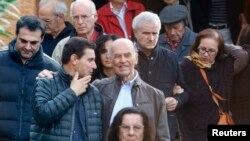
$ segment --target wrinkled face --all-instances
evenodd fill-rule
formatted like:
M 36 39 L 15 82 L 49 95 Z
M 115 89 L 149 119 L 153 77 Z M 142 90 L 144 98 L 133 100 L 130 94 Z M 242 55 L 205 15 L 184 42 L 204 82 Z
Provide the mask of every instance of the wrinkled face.
M 80 4 L 75 4 L 72 10 L 72 21 L 77 32 L 78 36 L 85 35 L 91 33 L 94 29 L 94 25 L 97 19 L 97 18 L 96 14 L 92 13 L 90 6 L 87 6 L 83 4 L 79 3 Z
M 101 54 L 100 52 L 101 57 L 100 55 L 101 61 L 101 62 L 104 68 L 112 68 L 112 64 L 110 58 L 109 53 L 111 49 L 111 46 L 113 42 L 112 40 L 107 40 L 109 41 L 105 42 L 104 47 L 102 49 Z
M 119 133 L 118 138 L 119 136 L 119 141 L 143 141 L 143 135 L 144 131 L 143 120 L 141 116 L 137 114 L 126 114 L 123 116 L 122 123 L 119 127 Z
M 133 45 L 132 47 L 126 43 L 121 42 L 116 46 L 112 46 L 111 49 L 112 54 L 111 58 L 114 70 L 116 75 L 118 76 L 122 79 L 129 78 L 129 80 L 132 80 L 133 76 L 133 74 L 134 68 L 137 63 L 137 58 L 134 52 L 133 51 Z
M 205 39 L 201 39 L 200 44 L 198 48 L 199 52 L 199 55 L 201 62 L 206 64 L 207 63 L 213 63 L 215 60 L 215 58 L 218 52 L 218 42 L 215 40 L 211 38 L 203 38 Z
M 43 6 L 39 9 L 39 13 L 38 14 L 40 19 L 43 20 L 46 26 L 46 33 L 54 35 L 52 34 L 58 34 L 59 31 L 60 33 L 59 24 L 59 20 L 63 20 L 59 18 L 61 18 L 61 17 L 54 14 L 53 11 L 52 7 Z
M 25 62 L 28 60 L 30 60 L 38 51 L 39 50 L 42 39 L 41 36 L 42 33 L 41 30 L 38 29 L 34 31 L 31 31 L 25 27 L 21 28 L 20 29 L 16 39 L 16 42 L 15 46 L 18 52 L 20 53 L 22 61 Z
M 96 69 L 95 57 L 95 53 L 93 49 L 91 49 L 87 48 L 86 50 L 85 48 L 85 52 L 83 56 L 76 61 L 76 65 L 75 70 L 79 72 L 79 77 L 81 78 L 85 76 L 90 75 L 92 74 L 94 69 Z
M 167 35 L 172 42 L 177 42 L 181 41 L 182 38 L 185 32 L 185 26 L 183 22 L 179 22 L 179 23 L 171 25 L 164 25 L 165 30 Z
M 176 0 L 162 0 L 168 5 L 172 5 L 176 3 Z
M 141 24 L 140 28 L 134 31 L 135 35 L 135 36 L 137 40 L 137 42 L 140 46 L 143 49 L 150 50 L 154 49 L 158 41 L 158 39 L 160 27 L 159 27 L 154 23 L 148 23 L 146 24 Z

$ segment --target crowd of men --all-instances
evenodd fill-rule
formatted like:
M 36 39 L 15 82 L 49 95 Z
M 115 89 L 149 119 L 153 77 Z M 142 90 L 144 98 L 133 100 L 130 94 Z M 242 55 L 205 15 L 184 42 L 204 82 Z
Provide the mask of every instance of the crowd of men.
M 189 10 L 186 6 L 177 4 L 169 5 L 162 9 L 159 15 L 146 10 L 143 4 L 137 1 L 127 0 L 111 0 L 98 9 L 92 0 L 78 0 L 71 2 L 70 9 L 71 22 L 66 21 L 67 6 L 63 0 L 40 0 L 37 16 L 24 16 L 19 19 L 16 25 L 16 38 L 10 42 L 7 50 L 0 51 L 0 108 L 0 140 L 7 141 L 104 141 L 117 112 L 126 107 L 136 107 L 148 115 L 153 141 L 176 141 L 179 137 L 179 126 L 177 109 L 183 106 L 189 100 L 183 75 L 180 65 L 184 58 L 190 54 L 190 49 L 195 40 L 197 35 L 186 22 L 189 15 Z M 95 43 L 99 37 L 106 34 L 115 34 L 120 38 L 114 40 L 106 54 L 112 65 L 115 75 L 102 79 L 92 80 L 93 73 L 98 69 L 96 62 Z M 163 26 L 164 32 L 160 32 Z

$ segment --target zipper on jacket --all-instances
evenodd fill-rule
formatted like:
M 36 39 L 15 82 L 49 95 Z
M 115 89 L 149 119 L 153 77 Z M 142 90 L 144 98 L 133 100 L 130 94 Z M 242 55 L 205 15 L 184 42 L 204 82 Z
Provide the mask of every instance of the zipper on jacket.
M 22 124 L 23 112 L 23 101 L 22 99 L 20 105 L 21 109 L 20 113 L 19 126 L 19 137 L 21 137 L 22 128 Z
M 21 137 L 22 129 L 22 125 L 23 111 L 23 98 L 22 98 L 24 94 L 24 88 L 25 86 L 24 81 L 25 83 L 24 78 L 24 73 L 23 75 L 25 67 L 23 64 L 22 68 L 22 72 L 21 73 L 22 77 L 21 86 L 22 84 L 21 89 L 20 104 L 20 110 L 19 125 L 19 135 L 18 133 L 19 139 Z
M 70 137 L 70 141 L 73 141 L 74 131 L 75 118 L 75 114 L 76 110 L 75 111 L 75 107 L 74 105 L 73 109 L 72 113 L 73 112 L 72 120 L 71 133 Z

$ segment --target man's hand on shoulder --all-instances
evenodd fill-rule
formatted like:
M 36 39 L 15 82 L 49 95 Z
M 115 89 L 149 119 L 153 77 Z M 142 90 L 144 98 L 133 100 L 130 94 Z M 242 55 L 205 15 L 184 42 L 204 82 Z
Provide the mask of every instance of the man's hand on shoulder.
M 44 69 L 44 70 L 40 72 L 36 78 L 36 79 L 43 78 L 53 78 L 55 73 L 52 71 L 50 71 L 46 69 Z

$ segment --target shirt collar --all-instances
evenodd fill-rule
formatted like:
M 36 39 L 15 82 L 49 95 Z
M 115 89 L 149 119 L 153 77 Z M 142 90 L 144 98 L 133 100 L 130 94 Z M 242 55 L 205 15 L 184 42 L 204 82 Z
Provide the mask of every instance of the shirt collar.
M 126 83 L 122 82 L 122 85 L 127 85 L 131 86 L 134 85 L 135 81 L 138 76 L 138 73 L 135 69 L 134 71 L 135 75 L 133 79 Z
M 126 0 L 123 4 L 123 5 L 120 11 L 116 11 L 118 10 L 114 8 L 111 2 L 109 3 L 111 11 L 114 13 L 117 13 L 124 12 L 127 7 L 127 5 Z

